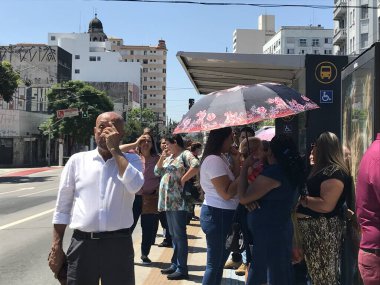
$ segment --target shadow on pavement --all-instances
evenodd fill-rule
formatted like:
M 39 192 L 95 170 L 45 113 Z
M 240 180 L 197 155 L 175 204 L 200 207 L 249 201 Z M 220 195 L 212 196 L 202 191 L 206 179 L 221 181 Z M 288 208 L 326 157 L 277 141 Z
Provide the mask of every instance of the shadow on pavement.
M 187 238 L 190 239 L 202 239 L 202 237 L 193 235 L 187 235 Z
M 11 184 L 16 183 L 14 184 L 23 183 L 44 182 L 49 181 L 53 181 L 52 177 L 55 177 L 53 176 L 35 177 L 17 176 L 13 176 L 15 177 L 0 177 L 0 183 L 6 183 Z
M 207 252 L 207 249 L 202 247 L 188 246 L 188 249 L 189 253 L 202 253 Z

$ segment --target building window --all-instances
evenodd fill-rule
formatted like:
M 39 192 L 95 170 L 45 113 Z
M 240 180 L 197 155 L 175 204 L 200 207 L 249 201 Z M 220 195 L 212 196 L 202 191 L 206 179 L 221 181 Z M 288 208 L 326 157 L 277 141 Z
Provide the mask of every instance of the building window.
M 360 45 L 361 48 L 366 48 L 368 45 L 368 33 L 363 33 L 365 34 L 361 34 L 361 38 Z
M 79 74 L 80 72 L 80 70 L 79 69 L 75 69 L 75 74 Z
M 305 39 L 299 39 L 299 46 L 307 46 L 307 40 Z
M 101 61 L 101 57 L 99 55 L 97 58 L 97 61 Z
M 146 108 L 147 106 L 146 102 L 145 104 L 144 102 L 143 107 Z
M 314 47 L 318 47 L 319 45 L 319 39 L 312 39 L 312 46 Z
M 146 72 L 144 73 L 148 72 L 148 68 L 143 68 L 143 72 Z
M 144 77 L 143 81 L 147 81 L 147 77 Z
M 166 64 L 166 60 L 163 60 L 163 64 Z
M 128 62 L 128 59 L 124 59 L 124 62 Z
M 143 90 L 147 90 L 147 86 L 143 86 Z
M 294 52 L 294 49 L 287 49 L 287 54 L 294 54 L 295 50 Z
M 143 53 L 145 55 L 147 55 L 147 51 L 145 49 Z
M 332 38 L 325 38 L 325 44 L 332 44 Z
M 319 50 L 313 50 L 313 53 L 316 54 L 320 54 Z
M 368 4 L 364 5 L 362 5 L 360 11 L 361 9 L 361 19 L 368 19 Z
M 89 59 L 89 61 L 96 61 L 96 57 L 94 56 L 90 56 Z
M 56 40 L 56 37 L 55 36 L 51 36 L 51 40 L 54 41 Z
M 324 50 L 324 54 L 327 55 L 331 55 L 332 54 L 332 50 L 330 49 L 326 49 L 328 50 Z
M 140 59 L 135 60 L 138 62 L 140 62 Z
M 165 91 L 166 90 L 166 86 L 162 86 L 162 90 Z
M 166 73 L 166 69 L 164 67 L 163 72 L 164 73 Z
M 143 64 L 148 64 L 148 60 L 147 59 L 143 59 Z
M 75 55 L 75 59 L 80 59 L 80 55 Z
M 132 49 L 130 52 L 130 55 L 134 55 L 134 51 Z
M 147 94 L 142 95 L 145 96 L 142 98 L 147 99 Z

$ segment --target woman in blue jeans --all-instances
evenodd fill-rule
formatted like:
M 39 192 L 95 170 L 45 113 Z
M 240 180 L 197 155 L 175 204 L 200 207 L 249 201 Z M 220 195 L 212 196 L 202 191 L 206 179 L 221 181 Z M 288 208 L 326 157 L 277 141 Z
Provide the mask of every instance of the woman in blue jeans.
M 248 228 L 251 234 L 253 244 L 252 253 L 253 259 L 248 276 L 247 285 L 259 285 L 263 284 L 280 285 L 289 285 L 293 284 L 293 278 L 291 258 L 292 242 L 293 230 L 291 218 L 291 211 L 295 203 L 297 192 L 297 187 L 301 187 L 305 181 L 303 162 L 299 156 L 294 143 L 290 137 L 284 135 L 274 136 L 270 144 L 267 157 L 268 163 L 254 182 L 248 185 L 247 180 L 247 176 L 248 168 L 252 165 L 254 161 L 252 157 L 246 159 L 241 170 L 238 189 L 240 203 L 246 205 L 256 201 L 258 207 L 249 213 L 247 217 Z
M 225 239 L 231 227 L 235 210 L 238 204 L 237 191 L 237 181 L 235 178 L 239 175 L 240 167 L 240 156 L 238 151 L 232 147 L 233 141 L 232 128 L 224 128 L 222 129 L 212 130 L 209 135 L 202 158 L 200 174 L 200 184 L 205 194 L 203 204 L 201 210 L 200 222 L 203 231 L 206 235 L 207 249 L 207 261 L 206 270 L 202 282 L 203 285 L 220 285 L 222 278 L 224 265 L 230 252 L 225 249 Z M 228 161 L 224 154 L 227 153 L 232 159 L 232 165 L 230 166 Z

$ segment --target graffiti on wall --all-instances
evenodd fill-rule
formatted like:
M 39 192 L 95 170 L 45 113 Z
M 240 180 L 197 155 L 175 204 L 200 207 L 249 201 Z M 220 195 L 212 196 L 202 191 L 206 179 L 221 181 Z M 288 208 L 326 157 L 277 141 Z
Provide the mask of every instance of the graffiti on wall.
M 57 53 L 56 49 L 55 49 L 50 46 L 15 46 L 9 45 L 11 46 L 0 46 L 0 61 L 5 60 L 12 62 L 12 60 L 16 60 L 20 62 L 32 62 L 35 60 L 41 62 L 57 62 Z

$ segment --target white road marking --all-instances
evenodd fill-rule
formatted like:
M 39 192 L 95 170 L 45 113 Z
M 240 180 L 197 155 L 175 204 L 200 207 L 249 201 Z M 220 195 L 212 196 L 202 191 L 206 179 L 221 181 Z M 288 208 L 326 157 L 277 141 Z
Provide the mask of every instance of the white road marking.
M 52 189 L 48 189 L 32 193 L 26 194 L 19 196 L 18 197 L 18 198 L 23 197 L 31 196 L 32 195 L 45 192 L 53 190 L 55 190 L 58 188 L 50 188 Z
M 0 195 L 2 195 L 16 192 L 28 190 L 35 189 L 35 187 L 26 187 L 28 188 L 23 188 L 19 189 L 6 192 L 4 192 L 0 193 Z
M 23 223 L 28 221 L 45 215 L 51 213 L 56 209 L 54 208 L 49 210 L 33 215 L 28 217 L 11 223 L 1 226 L 0 225 L 0 230 L 3 230 L 10 227 Z

